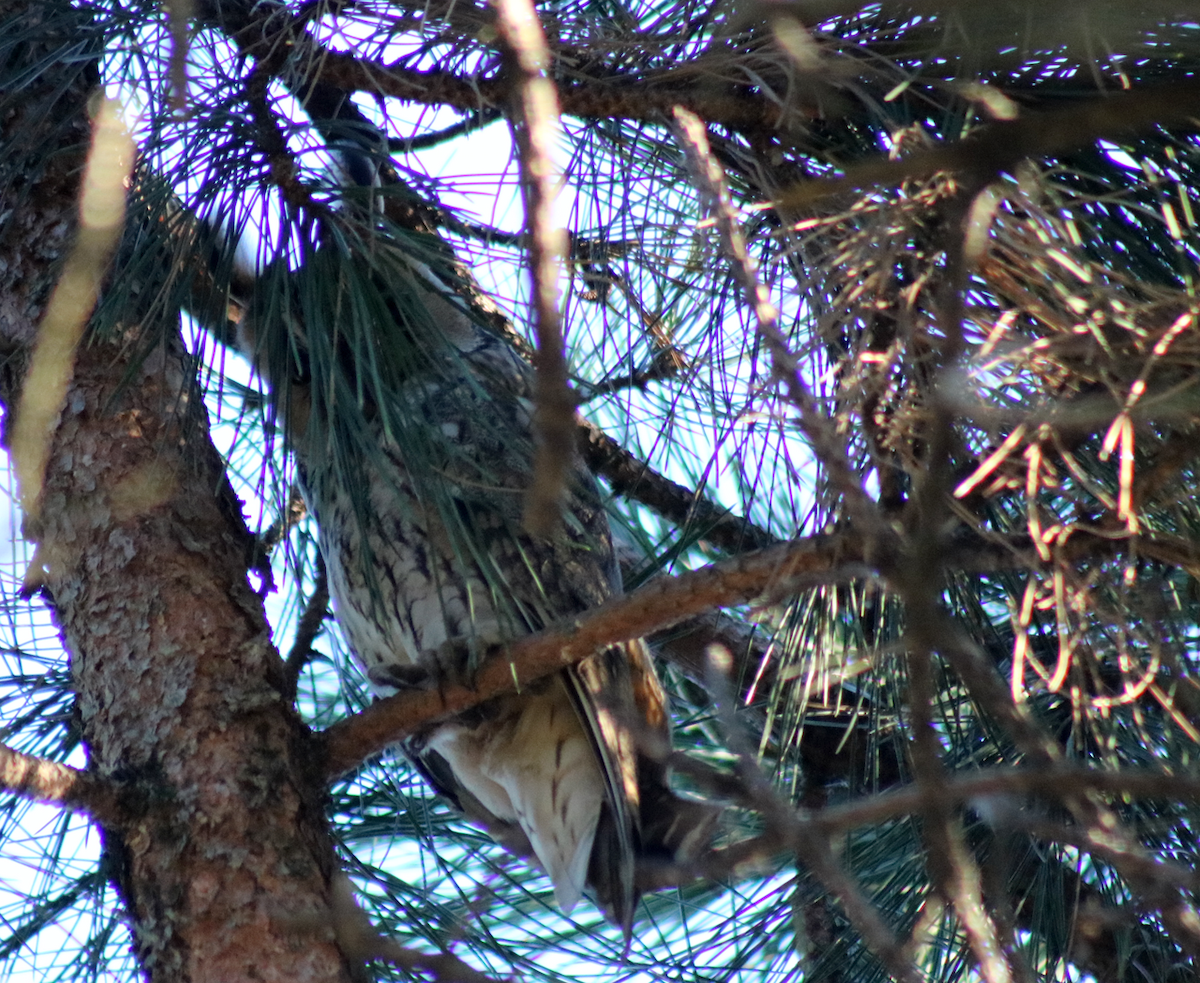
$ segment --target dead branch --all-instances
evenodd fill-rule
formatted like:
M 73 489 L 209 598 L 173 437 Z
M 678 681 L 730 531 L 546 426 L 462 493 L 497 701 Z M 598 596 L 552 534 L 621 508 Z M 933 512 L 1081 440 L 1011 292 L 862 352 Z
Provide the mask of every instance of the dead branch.
M 294 642 L 285 662 L 288 692 L 294 700 L 296 694 L 300 673 L 313 655 L 313 644 L 329 614 L 330 595 L 327 572 L 323 559 L 318 556 L 314 586 L 297 626 Z

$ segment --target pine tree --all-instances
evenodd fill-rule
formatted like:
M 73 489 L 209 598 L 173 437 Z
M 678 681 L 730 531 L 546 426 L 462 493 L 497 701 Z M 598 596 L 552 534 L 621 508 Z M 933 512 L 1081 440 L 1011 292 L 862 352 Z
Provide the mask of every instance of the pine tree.
M 1196 874 L 1197 610 L 1195 217 L 1199 27 L 1184 5 L 923 3 L 774 5 L 326 2 L 13 3 L 0 10 L 0 385 L 19 521 L 6 593 L 0 852 L 10 864 L 0 955 L 8 973 L 68 979 L 788 979 L 1185 980 L 1200 946 Z M 526 520 L 553 525 L 572 441 L 604 485 L 628 596 L 485 657 L 472 682 L 372 702 L 329 611 L 329 588 L 289 451 L 301 417 L 324 421 L 322 451 L 352 498 L 379 447 L 364 421 L 395 404 L 398 383 L 446 325 L 423 276 L 451 285 L 464 311 L 535 366 L 537 451 Z M 589 903 L 562 917 L 548 879 L 460 816 L 391 745 L 428 723 L 615 643 L 650 636 L 671 698 L 679 789 L 726 804 L 719 843 L 697 860 L 640 871 L 646 893 L 629 943 Z M 559 168 L 570 183 L 565 236 L 552 205 Z

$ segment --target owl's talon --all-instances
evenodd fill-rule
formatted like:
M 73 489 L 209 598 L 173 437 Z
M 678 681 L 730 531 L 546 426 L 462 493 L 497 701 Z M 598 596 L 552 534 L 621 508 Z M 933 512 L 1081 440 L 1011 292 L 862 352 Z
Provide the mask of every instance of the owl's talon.
M 394 664 L 379 664 L 369 668 L 367 672 L 368 681 L 376 689 L 390 689 L 396 691 L 431 688 L 432 677 L 428 669 L 421 665 L 411 664 L 402 665 Z
M 425 653 L 426 662 L 436 676 L 439 687 L 461 686 L 472 691 L 477 690 L 476 677 L 479 665 L 500 643 L 494 640 L 475 637 L 456 637 L 445 641 L 429 652 Z

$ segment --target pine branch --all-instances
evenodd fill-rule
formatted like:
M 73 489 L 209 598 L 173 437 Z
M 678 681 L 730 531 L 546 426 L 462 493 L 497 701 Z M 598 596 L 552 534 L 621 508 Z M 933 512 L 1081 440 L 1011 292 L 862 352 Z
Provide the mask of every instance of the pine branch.
M 366 92 L 425 105 L 447 106 L 465 113 L 504 107 L 511 87 L 507 79 L 436 70 L 419 71 L 396 64 L 386 64 L 331 50 L 314 42 L 306 31 L 304 19 L 292 16 L 284 3 L 234 3 L 203 0 L 197 4 L 202 18 L 224 28 L 243 52 L 251 56 L 266 71 L 283 77 L 295 63 L 309 66 L 316 77 L 347 92 Z M 743 132 L 773 136 L 783 121 L 796 113 L 749 86 L 715 91 L 670 79 L 648 83 L 640 73 L 609 71 L 602 77 L 563 77 L 558 86 L 561 111 L 583 119 L 621 118 L 659 123 L 678 104 L 712 122 Z
M 813 537 L 750 553 L 677 576 L 657 578 L 637 590 L 547 630 L 512 643 L 484 660 L 474 677 L 473 686 L 448 685 L 438 689 L 419 689 L 384 699 L 356 715 L 332 726 L 323 733 L 326 775 L 331 779 L 367 760 L 387 746 L 439 720 L 448 719 L 484 701 L 524 685 L 611 645 L 663 631 L 716 608 L 776 600 L 811 586 L 846 582 L 871 575 L 870 564 L 886 560 L 885 544 L 871 543 L 850 533 Z M 1038 564 L 1036 551 L 1007 543 L 1001 546 L 972 537 L 943 545 L 946 568 L 979 571 Z
M 1161 125 L 1185 124 L 1194 119 L 1196 101 L 1200 96 L 1200 82 L 1190 80 L 1107 94 L 1103 97 L 1052 111 L 1025 114 L 1014 120 L 1002 120 L 980 127 L 960 141 L 913 153 L 898 160 L 880 158 L 853 165 L 841 177 L 810 180 L 782 192 L 777 205 L 783 209 L 807 208 L 828 197 L 863 188 L 895 187 L 911 179 L 927 178 L 938 172 L 966 172 L 987 180 L 1029 158 L 1044 158 L 1093 144 L 1098 140 L 1119 138 Z
M 88 773 L 66 765 L 16 751 L 4 744 L 0 744 L 0 787 L 32 801 L 61 806 L 70 810 L 82 812 L 103 823 L 115 823 L 121 815 L 116 787 Z
M 748 520 L 716 505 L 699 494 L 667 478 L 633 455 L 592 422 L 580 418 L 577 435 L 581 454 L 595 473 L 605 478 L 616 493 L 647 506 L 681 529 L 700 528 L 702 537 L 727 552 L 738 553 L 779 544 L 781 540 Z
M 409 153 L 435 147 L 484 127 L 502 117 L 499 111 L 486 109 L 470 114 L 467 118 L 436 131 L 418 134 L 403 138 L 389 138 L 387 142 L 389 151 L 396 153 Z
M 271 75 L 260 66 L 255 67 L 248 78 L 246 88 L 247 101 L 255 124 L 256 142 L 269 164 L 269 176 L 289 204 L 298 209 L 303 209 L 315 215 L 324 214 L 325 210 L 315 201 L 312 190 L 299 178 L 299 168 L 287 144 L 268 99 L 268 86 L 271 80 Z

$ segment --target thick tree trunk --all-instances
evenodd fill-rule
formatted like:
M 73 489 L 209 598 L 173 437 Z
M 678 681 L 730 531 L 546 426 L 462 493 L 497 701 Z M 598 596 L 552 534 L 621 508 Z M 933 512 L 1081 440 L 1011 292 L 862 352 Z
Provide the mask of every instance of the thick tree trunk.
M 174 344 L 143 365 L 133 383 L 116 390 L 126 366 L 109 345 L 80 351 L 63 419 L 55 436 L 37 535 L 45 582 L 67 642 L 91 769 L 126 784 L 139 809 L 121 828 L 106 830 L 105 842 L 133 917 L 141 959 L 152 980 L 335 980 L 349 975 L 333 938 L 318 934 L 332 924 L 329 885 L 335 863 L 322 812 L 319 779 L 307 766 L 309 734 L 287 703 L 282 662 L 272 648 L 260 601 L 245 581 L 248 536 L 208 436 L 186 357 Z
M 39 579 L 53 605 L 68 650 L 91 771 L 124 787 L 128 815 L 104 831 L 105 847 L 133 922 L 140 960 L 150 980 L 348 981 L 354 973 L 333 935 L 330 884 L 337 867 L 322 809 L 321 778 L 310 769 L 309 733 L 288 703 L 282 663 L 271 644 L 262 605 L 245 580 L 250 538 L 210 437 L 193 370 L 172 323 L 163 332 L 166 341 L 131 372 L 128 354 L 112 344 L 85 344 L 76 354 L 73 378 L 52 443 L 40 513 L 27 532 L 38 544 Z M 0 121 L 7 217 L 0 232 L 0 341 L 12 355 L 1 396 L 10 419 L 19 401 L 22 357 L 34 336 L 58 262 L 70 245 L 88 130 L 85 108 L 96 71 L 45 62 L 47 52 L 75 41 L 62 29 L 23 51 L 44 73 L 24 88 L 24 102 Z M 44 5 L 32 4 L 1 19 L 6 31 L 27 30 L 43 17 Z M 46 170 L 14 170 L 21 145 L 45 161 L 48 146 L 59 149 Z M 73 84 L 62 89 L 68 71 L 79 72 Z

